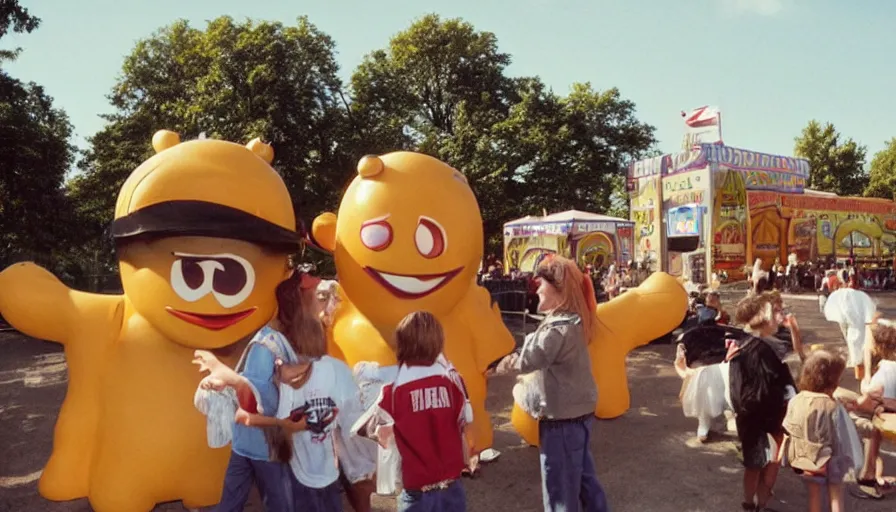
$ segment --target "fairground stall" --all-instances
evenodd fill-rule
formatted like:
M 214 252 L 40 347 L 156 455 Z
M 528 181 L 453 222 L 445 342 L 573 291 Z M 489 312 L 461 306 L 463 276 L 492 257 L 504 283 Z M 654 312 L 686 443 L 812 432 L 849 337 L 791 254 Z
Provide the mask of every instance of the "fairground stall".
M 547 254 L 556 254 L 575 259 L 581 267 L 588 265 L 600 268 L 613 264 L 631 261 L 633 253 L 633 221 L 599 214 L 571 210 L 540 217 L 529 216 L 504 224 L 504 259 L 505 273 L 515 268 L 523 272 L 532 272 Z
M 694 149 L 637 162 L 630 167 L 628 185 L 631 196 L 631 216 L 634 223 L 634 252 L 636 259 L 649 261 L 653 270 L 662 270 L 701 283 L 710 281 L 712 272 L 726 271 L 731 279 L 742 279 L 744 266 L 760 257 L 767 270 L 777 257 L 785 263 L 789 254 L 795 251 L 801 261 L 851 257 L 859 261 L 887 262 L 893 258 L 896 240 L 896 204 L 889 200 L 846 197 L 806 189 L 810 163 L 804 159 L 765 154 L 718 144 L 699 144 Z

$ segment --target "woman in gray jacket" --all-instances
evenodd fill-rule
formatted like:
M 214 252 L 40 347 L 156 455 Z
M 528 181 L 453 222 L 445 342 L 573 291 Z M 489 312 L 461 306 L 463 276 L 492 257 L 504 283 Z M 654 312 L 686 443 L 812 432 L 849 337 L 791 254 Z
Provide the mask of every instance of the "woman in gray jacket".
M 573 261 L 560 257 L 553 257 L 541 264 L 535 276 L 539 279 L 538 295 L 540 300 L 539 309 L 547 315 L 536 331 L 528 335 L 522 348 L 501 361 L 502 369 L 516 369 L 525 374 L 530 374 L 535 384 L 527 409 L 539 420 L 539 436 L 543 499 L 545 511 L 568 511 L 605 512 L 609 511 L 605 493 L 597 479 L 594 461 L 589 448 L 597 396 L 587 348 L 595 321 L 595 298 L 590 279 L 581 272 Z

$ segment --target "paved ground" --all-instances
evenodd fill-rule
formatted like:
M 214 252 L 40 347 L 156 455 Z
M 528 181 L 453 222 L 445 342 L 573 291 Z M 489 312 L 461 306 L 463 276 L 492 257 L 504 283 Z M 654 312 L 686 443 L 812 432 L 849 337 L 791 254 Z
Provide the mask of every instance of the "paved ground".
M 629 374 L 632 391 L 632 409 L 620 419 L 597 422 L 592 449 L 614 512 L 719 512 L 740 510 L 742 470 L 735 456 L 734 435 L 708 445 L 699 445 L 694 436 L 696 422 L 683 417 L 677 397 L 681 382 L 672 369 L 673 346 L 655 345 L 639 349 L 630 356 Z M 51 449 L 53 424 L 65 392 L 65 364 L 59 346 L 8 333 L 0 333 L 0 511 L 90 511 L 86 500 L 67 503 L 51 503 L 40 498 L 36 491 L 37 479 Z M 500 460 L 485 468 L 481 479 L 465 482 L 470 511 L 541 511 L 538 451 L 522 445 L 508 424 L 513 377 L 496 377 L 491 380 L 489 406 L 498 429 L 495 446 L 504 453 Z M 822 320 L 813 295 L 787 300 L 806 332 L 807 343 L 822 343 L 844 348 L 838 329 Z M 805 510 L 805 491 L 792 472 L 782 471 L 776 493 L 780 499 L 773 507 L 780 512 L 795 512 Z M 851 499 L 848 510 L 878 512 L 896 510 L 896 496 L 878 502 Z M 891 317 L 896 316 L 896 295 L 880 295 L 881 307 Z M 394 505 L 387 499 L 376 499 L 376 510 L 394 510 Z M 888 455 L 885 462 L 889 474 L 896 474 L 896 457 Z M 170 511 L 184 510 L 179 504 L 167 504 L 156 509 Z M 843 381 L 845 387 L 858 388 L 850 375 Z

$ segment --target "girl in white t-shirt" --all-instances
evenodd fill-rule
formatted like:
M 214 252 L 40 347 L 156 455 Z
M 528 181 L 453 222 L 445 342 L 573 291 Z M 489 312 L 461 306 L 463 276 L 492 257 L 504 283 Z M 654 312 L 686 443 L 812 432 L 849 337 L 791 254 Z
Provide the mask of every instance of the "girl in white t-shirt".
M 339 482 L 339 467 L 336 455 L 336 436 L 350 432 L 353 424 L 363 412 L 358 397 L 358 389 L 346 364 L 329 356 L 324 356 L 312 362 L 308 379 L 299 389 L 281 383 L 279 405 L 277 414 L 278 418 L 304 418 L 307 429 L 293 434 L 293 456 L 290 461 L 290 466 L 295 477 L 293 481 L 293 497 L 297 510 L 313 512 L 342 511 L 341 486 Z
M 276 361 L 279 384 L 279 402 L 276 416 L 279 420 L 248 413 L 242 410 L 237 412 L 237 421 L 246 425 L 262 427 L 282 424 L 285 418 L 298 426 L 290 431 L 292 454 L 289 463 L 292 474 L 291 484 L 295 509 L 310 512 L 339 512 L 343 511 L 336 447 L 338 436 L 344 436 L 351 432 L 351 426 L 362 414 L 358 388 L 347 365 L 341 361 L 326 355 L 326 342 L 319 322 L 313 330 L 309 328 L 299 340 L 293 354 L 288 354 L 289 362 Z M 362 469 L 363 460 L 352 464 L 347 471 L 372 474 L 375 468 L 372 460 Z

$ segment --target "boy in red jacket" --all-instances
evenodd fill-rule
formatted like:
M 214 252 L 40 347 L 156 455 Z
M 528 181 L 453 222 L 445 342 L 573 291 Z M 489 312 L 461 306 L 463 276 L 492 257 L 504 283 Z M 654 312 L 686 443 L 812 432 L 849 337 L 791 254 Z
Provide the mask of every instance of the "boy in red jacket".
M 375 438 L 384 446 L 393 434 L 400 455 L 403 489 L 397 500 L 398 512 L 466 511 L 465 493 L 459 480 L 462 472 L 467 466 L 463 433 L 463 427 L 472 420 L 460 376 L 450 374 L 449 369 L 438 361 L 444 345 L 444 333 L 437 319 L 428 312 L 416 312 L 407 316 L 399 324 L 395 333 L 399 369 L 394 383 L 384 386 L 375 406 L 358 420 L 353 430 L 359 434 Z

